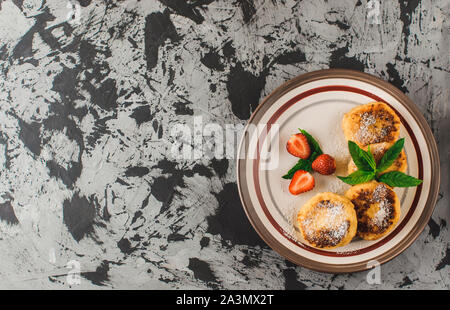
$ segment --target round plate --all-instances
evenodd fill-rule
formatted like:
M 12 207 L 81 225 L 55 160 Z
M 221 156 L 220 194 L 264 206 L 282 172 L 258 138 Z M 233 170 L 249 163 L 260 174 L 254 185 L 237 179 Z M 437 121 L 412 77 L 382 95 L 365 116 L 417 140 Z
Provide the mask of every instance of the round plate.
M 318 271 L 337 273 L 361 271 L 390 260 L 407 248 L 419 235 L 427 224 L 436 203 L 440 181 L 439 161 L 437 147 L 431 131 L 423 116 L 413 102 L 399 90 L 390 84 L 376 77 L 356 71 L 340 69 L 331 69 L 308 73 L 295 78 L 282 85 L 268 96 L 264 100 L 253 113 L 243 133 L 238 153 L 238 186 L 241 200 L 250 222 L 261 237 L 270 247 L 289 260 L 299 265 Z M 294 224 L 296 214 L 301 206 L 314 195 L 320 192 L 334 192 L 342 195 L 349 187 L 338 179 L 336 175 L 347 175 L 347 164 L 350 157 L 341 127 L 342 115 L 357 105 L 369 103 L 375 101 L 385 102 L 397 112 L 402 122 L 400 137 L 405 137 L 405 149 L 408 165 L 408 174 L 424 180 L 420 186 L 407 188 L 394 188 L 401 200 L 401 218 L 395 228 L 387 235 L 380 239 L 372 241 L 356 239 L 346 246 L 332 250 L 322 250 L 313 248 L 303 243 Z M 286 152 L 286 142 L 292 134 L 298 132 L 298 128 L 305 129 L 318 141 L 324 152 L 334 157 L 337 163 L 337 170 L 335 175 L 325 176 L 314 173 L 316 186 L 312 191 L 296 196 L 291 195 L 288 190 L 290 180 L 285 180 L 281 177 L 297 162 L 296 158 Z

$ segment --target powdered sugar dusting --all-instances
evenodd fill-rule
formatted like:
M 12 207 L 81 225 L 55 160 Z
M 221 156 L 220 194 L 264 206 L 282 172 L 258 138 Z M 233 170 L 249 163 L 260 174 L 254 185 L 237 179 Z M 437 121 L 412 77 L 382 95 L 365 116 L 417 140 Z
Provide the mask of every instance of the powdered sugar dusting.
M 345 219 L 344 207 L 342 203 L 330 202 L 329 199 L 318 203 L 310 214 L 307 214 L 306 218 L 301 223 L 301 225 L 305 234 L 305 239 L 320 247 L 333 246 L 338 245 L 345 236 L 348 230 L 350 222 Z
M 382 184 L 377 185 L 377 186 L 374 190 L 372 196 L 373 201 L 378 202 L 379 202 L 386 199 L 387 193 L 388 195 L 389 189 L 385 186 L 387 185 L 380 183 Z
M 372 128 L 375 123 L 376 123 L 376 119 L 374 115 L 371 113 L 365 112 L 361 114 L 361 117 L 358 130 L 356 133 L 356 137 L 359 142 L 363 144 L 369 144 L 374 138 L 374 134 Z
M 390 214 L 389 210 L 390 204 L 387 198 L 388 193 L 389 189 L 383 184 L 379 184 L 375 189 L 372 195 L 372 198 L 373 202 L 378 202 L 378 205 L 379 209 L 375 214 L 372 220 L 373 222 L 376 226 L 381 227 L 387 222 L 390 216 Z
M 347 232 L 349 227 L 349 222 L 347 221 L 343 221 L 338 227 L 331 231 L 331 234 L 330 234 L 333 240 L 339 240 L 339 242 L 343 239 Z
M 378 206 L 379 206 L 379 209 L 375 215 L 373 219 L 375 225 L 380 226 L 382 226 L 383 222 L 387 219 L 389 212 L 388 214 L 388 210 L 385 201 L 381 201 Z
M 339 179 L 338 178 L 334 178 L 334 179 L 329 181 L 327 185 L 327 189 L 330 193 L 331 192 L 341 195 L 344 195 L 345 193 L 351 186 L 345 183 Z M 340 173 L 337 175 L 345 175 L 345 173 Z
M 326 209 L 327 210 L 325 214 L 326 218 L 331 222 L 329 223 L 334 223 L 338 218 L 339 217 L 343 215 L 343 204 L 338 202 L 338 203 L 327 201 L 322 201 L 317 204 L 317 207 Z

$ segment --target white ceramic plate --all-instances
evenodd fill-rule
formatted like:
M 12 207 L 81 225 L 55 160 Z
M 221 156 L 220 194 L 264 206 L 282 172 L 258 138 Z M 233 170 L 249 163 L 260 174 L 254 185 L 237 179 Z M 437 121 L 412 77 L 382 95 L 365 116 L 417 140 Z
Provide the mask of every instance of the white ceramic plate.
M 328 272 L 349 272 L 367 269 L 378 263 L 383 263 L 399 254 L 416 239 L 427 223 L 435 205 L 439 186 L 439 162 L 436 144 L 427 123 L 414 104 L 406 96 L 393 86 L 373 76 L 354 71 L 337 69 L 312 72 L 298 77 L 284 84 L 267 97 L 258 107 L 250 119 L 243 136 L 240 147 L 238 163 L 238 183 L 242 202 L 250 221 L 256 230 L 269 246 L 294 263 L 316 270 Z M 396 227 L 385 237 L 372 241 L 356 239 L 346 246 L 332 250 L 321 250 L 310 247 L 303 242 L 294 225 L 294 219 L 300 207 L 315 194 L 329 191 L 342 194 L 350 187 L 337 178 L 336 175 L 347 175 L 347 164 L 350 158 L 341 126 L 343 114 L 358 105 L 369 103 L 375 101 L 381 101 L 390 105 L 400 117 L 402 122 L 400 137 L 405 137 L 405 148 L 408 164 L 408 174 L 423 180 L 423 184 L 417 187 L 394 189 L 401 200 L 401 218 Z M 296 196 L 291 195 L 288 190 L 289 181 L 281 178 L 298 160 L 286 151 L 286 143 L 291 135 L 298 132 L 298 128 L 305 129 L 319 142 L 323 151 L 336 159 L 337 169 L 335 175 L 327 176 L 314 174 L 316 185 L 312 191 Z

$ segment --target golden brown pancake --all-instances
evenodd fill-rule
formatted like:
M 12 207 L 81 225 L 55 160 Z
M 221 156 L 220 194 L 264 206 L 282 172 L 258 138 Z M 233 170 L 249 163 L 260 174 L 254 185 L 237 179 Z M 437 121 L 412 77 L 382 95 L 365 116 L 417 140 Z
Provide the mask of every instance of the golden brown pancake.
M 402 150 L 398 157 L 390 167 L 383 171 L 383 173 L 394 171 L 406 172 L 407 168 L 407 159 L 404 150 Z M 389 148 L 389 144 L 382 142 L 384 143 L 371 144 L 370 147 L 371 152 L 374 156 L 376 163 L 378 163 Z M 357 168 L 353 161 L 354 160 L 350 160 L 348 167 L 348 175 L 357 170 Z M 362 148 L 367 151 L 368 145 Z
M 348 244 L 356 234 L 357 222 L 355 210 L 350 200 L 345 197 L 332 193 L 327 192 L 317 194 L 302 206 L 297 216 L 297 224 L 301 234 L 306 243 L 316 248 L 327 249 L 331 249 Z
M 355 185 L 348 190 L 345 195 L 353 203 L 356 212 L 358 225 L 357 230 L 357 235 L 366 240 L 375 240 L 385 235 L 394 228 L 398 221 L 401 213 L 400 202 L 396 194 L 391 187 L 383 183 L 372 181 L 366 183 Z
M 384 142 L 391 145 L 399 138 L 400 120 L 395 111 L 386 104 L 379 102 L 373 102 L 368 104 L 357 106 L 344 115 L 342 123 L 344 134 L 347 140 L 353 141 L 361 147 L 366 145 Z

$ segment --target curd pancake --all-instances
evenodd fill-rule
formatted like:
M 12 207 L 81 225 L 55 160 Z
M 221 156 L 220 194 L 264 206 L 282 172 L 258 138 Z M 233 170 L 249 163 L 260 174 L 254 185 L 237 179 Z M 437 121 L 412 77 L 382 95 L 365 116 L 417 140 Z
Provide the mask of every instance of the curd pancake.
M 391 187 L 383 183 L 373 181 L 356 185 L 352 187 L 346 192 L 345 196 L 351 200 L 355 208 L 358 224 L 357 235 L 366 240 L 375 240 L 385 235 L 394 228 L 398 221 L 401 213 L 400 202 L 396 194 Z
M 326 192 L 317 194 L 302 206 L 297 216 L 297 224 L 301 234 L 306 243 L 316 248 L 327 249 L 331 249 L 348 244 L 352 240 L 356 233 L 357 225 L 357 219 L 354 207 L 350 200 L 343 196 Z
M 390 146 L 399 138 L 400 120 L 396 113 L 386 104 L 379 102 L 374 102 L 368 104 L 357 106 L 344 115 L 342 123 L 344 134 L 347 140 L 353 141 L 361 147 L 366 145 L 384 142 Z
M 383 173 L 394 171 L 406 172 L 407 168 L 407 158 L 403 149 L 397 158 L 390 167 L 383 171 Z M 371 144 L 370 147 L 371 152 L 374 156 L 377 165 L 389 147 L 388 143 L 378 143 L 376 144 Z M 350 160 L 348 167 L 348 175 L 357 170 L 357 168 L 353 161 L 354 160 Z M 367 151 L 368 147 L 367 146 L 362 148 Z

